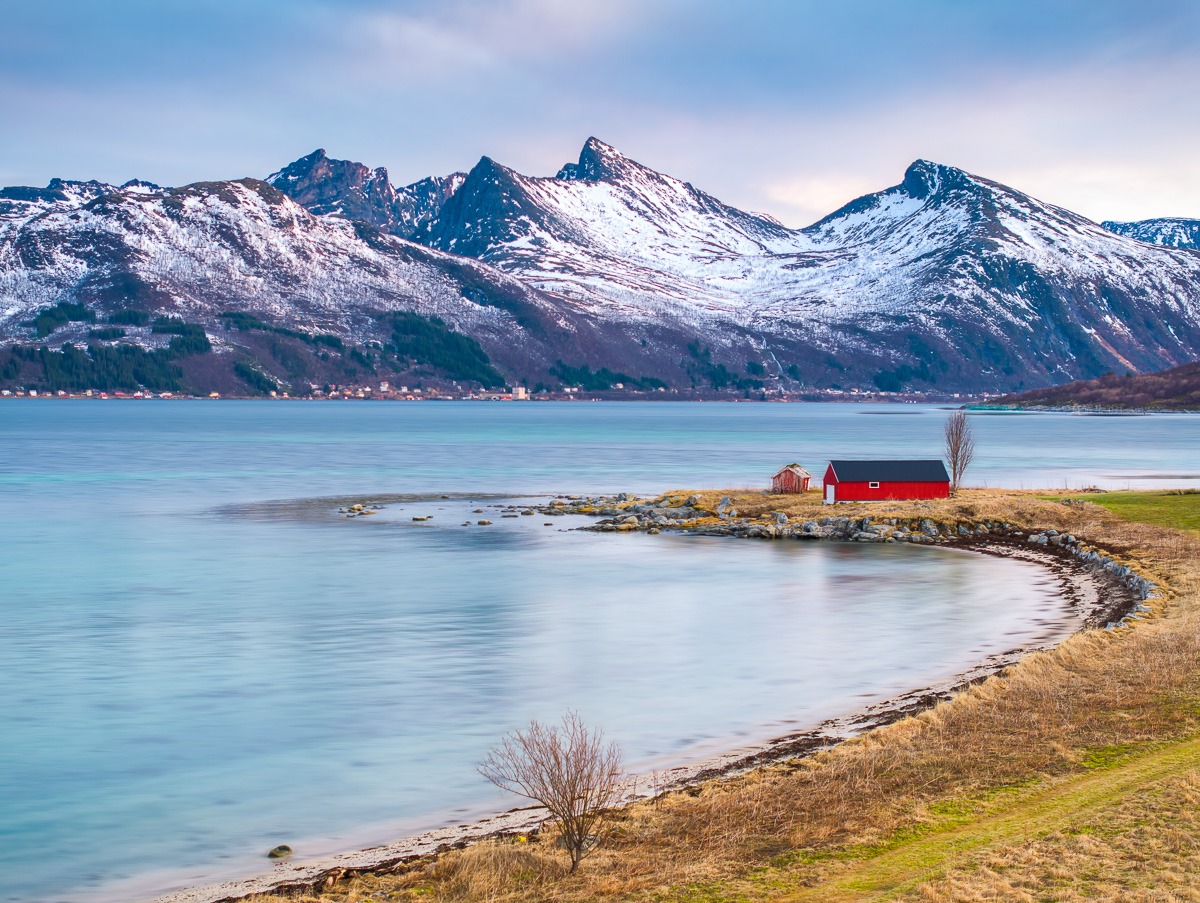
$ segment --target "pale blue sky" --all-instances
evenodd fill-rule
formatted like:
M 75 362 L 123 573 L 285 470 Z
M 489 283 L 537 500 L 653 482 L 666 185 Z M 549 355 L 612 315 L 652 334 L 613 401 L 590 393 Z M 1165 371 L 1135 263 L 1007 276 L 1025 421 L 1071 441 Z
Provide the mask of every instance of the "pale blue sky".
M 906 165 L 918 156 L 960 166 L 1096 218 L 1200 217 L 1200 3 L 1190 0 L 555 0 L 102 0 L 0 0 L 0 184 L 44 184 L 53 176 L 120 182 L 136 176 L 166 184 L 267 173 L 320 146 L 335 156 L 386 166 L 397 184 L 469 167 L 484 153 L 529 174 L 553 174 L 593 133 L 647 165 L 686 179 L 737 206 L 770 212 L 791 225 L 806 225 L 854 196 L 898 182 Z

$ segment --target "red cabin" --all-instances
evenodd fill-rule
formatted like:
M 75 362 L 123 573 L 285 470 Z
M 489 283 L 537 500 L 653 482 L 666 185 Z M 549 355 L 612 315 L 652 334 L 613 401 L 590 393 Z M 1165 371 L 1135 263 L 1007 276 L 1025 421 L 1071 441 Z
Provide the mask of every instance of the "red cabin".
M 950 480 L 942 460 L 875 460 L 859 461 L 831 460 L 824 476 L 824 503 L 829 504 L 846 501 L 871 501 L 949 498 Z
M 811 475 L 797 463 L 793 463 L 786 466 L 776 473 L 772 479 L 772 492 L 776 494 L 795 494 L 808 492 Z

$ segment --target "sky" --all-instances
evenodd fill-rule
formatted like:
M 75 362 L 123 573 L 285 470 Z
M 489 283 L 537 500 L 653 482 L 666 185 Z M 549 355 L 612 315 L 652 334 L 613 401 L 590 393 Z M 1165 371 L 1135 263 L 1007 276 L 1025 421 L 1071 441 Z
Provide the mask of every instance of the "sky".
M 331 156 L 387 167 L 395 185 L 472 167 L 483 154 L 528 175 L 553 175 L 593 134 L 641 163 L 683 179 L 736 207 L 769 213 L 791 226 L 805 226 L 857 196 L 896 184 L 919 157 L 957 166 L 1098 220 L 1182 216 L 1200 218 L 1200 2 L 1190 0 L 408 0 L 0 0 L 0 185 L 44 185 L 53 177 L 121 182 L 137 177 L 165 185 L 267 174 L 322 146 Z

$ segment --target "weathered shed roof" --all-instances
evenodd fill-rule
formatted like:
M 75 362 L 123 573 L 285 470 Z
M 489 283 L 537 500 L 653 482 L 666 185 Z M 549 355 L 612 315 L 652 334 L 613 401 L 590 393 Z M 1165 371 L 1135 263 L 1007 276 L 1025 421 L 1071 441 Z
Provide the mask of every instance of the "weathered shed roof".
M 942 461 L 936 460 L 831 460 L 830 464 L 839 482 L 949 482 L 949 476 Z
M 776 474 L 776 476 L 790 470 L 800 476 L 805 476 L 811 478 L 811 474 L 797 463 L 792 463 L 781 468 Z

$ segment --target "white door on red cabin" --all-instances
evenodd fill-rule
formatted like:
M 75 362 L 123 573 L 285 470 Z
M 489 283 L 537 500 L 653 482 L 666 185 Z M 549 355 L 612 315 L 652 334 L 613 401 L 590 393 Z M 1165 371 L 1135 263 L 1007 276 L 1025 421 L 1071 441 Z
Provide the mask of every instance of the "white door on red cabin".
M 824 501 L 825 504 L 834 504 L 836 500 L 835 498 L 836 484 L 825 484 L 824 489 L 825 496 Z

